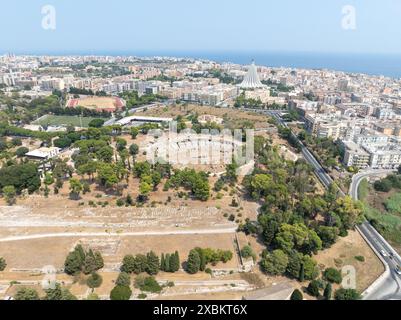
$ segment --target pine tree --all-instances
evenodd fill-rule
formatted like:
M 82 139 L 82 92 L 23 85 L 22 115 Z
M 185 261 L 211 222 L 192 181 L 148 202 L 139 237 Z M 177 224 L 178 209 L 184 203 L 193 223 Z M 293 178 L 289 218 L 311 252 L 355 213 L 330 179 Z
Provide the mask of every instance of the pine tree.
M 170 254 L 166 254 L 165 261 L 164 268 L 166 272 L 171 272 L 170 261 Z
M 99 270 L 103 268 L 104 266 L 104 261 L 100 252 L 98 251 L 97 251 L 94 256 L 95 260 L 96 270 Z
M 164 253 L 161 254 L 160 270 L 162 271 L 166 271 L 165 266 L 165 260 Z
M 174 254 L 170 256 L 170 266 L 171 272 L 175 272 L 179 271 L 180 267 L 180 263 L 178 250 L 177 252 L 176 250 Z
M 299 300 L 303 300 L 303 296 L 301 292 L 301 290 L 300 292 L 297 288 L 292 294 L 290 300 L 296 301 Z
M 160 268 L 160 264 L 159 257 L 152 251 L 147 254 L 147 266 L 146 270 L 149 275 L 155 275 L 159 272 Z
M 188 273 L 192 274 L 196 274 L 200 269 L 201 260 L 199 254 L 197 250 L 194 249 L 190 251 L 188 258 L 186 269 Z
M 326 300 L 331 300 L 332 294 L 332 285 L 329 283 L 328 283 L 325 288 L 324 292 L 324 296 Z
M 82 246 L 83 245 L 79 244 L 75 247 L 74 251 L 78 254 L 78 258 L 79 258 L 81 262 L 81 266 L 83 264 L 86 256 L 85 251 Z
M 66 258 L 64 265 L 64 269 L 66 274 L 72 275 L 76 274 L 80 272 L 82 267 L 82 263 L 78 252 L 76 251 L 72 251 L 74 252 L 70 252 Z
M 86 275 L 90 274 L 95 271 L 96 271 L 96 266 L 97 266 L 95 257 L 92 250 L 89 250 L 88 254 L 86 255 L 85 260 L 83 266 L 83 270 L 82 270 Z
M 305 278 L 305 273 L 304 264 L 301 264 L 299 275 L 299 280 L 300 282 L 304 282 Z

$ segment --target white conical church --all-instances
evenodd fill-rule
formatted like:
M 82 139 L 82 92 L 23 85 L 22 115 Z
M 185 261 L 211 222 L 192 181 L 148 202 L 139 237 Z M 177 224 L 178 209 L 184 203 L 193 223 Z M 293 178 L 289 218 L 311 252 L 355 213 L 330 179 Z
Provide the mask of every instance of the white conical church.
M 262 84 L 260 80 L 258 75 L 254 60 L 252 63 L 249 67 L 248 72 L 245 77 L 243 81 L 239 86 L 240 88 L 245 89 L 253 89 L 262 88 L 266 87 L 266 86 Z

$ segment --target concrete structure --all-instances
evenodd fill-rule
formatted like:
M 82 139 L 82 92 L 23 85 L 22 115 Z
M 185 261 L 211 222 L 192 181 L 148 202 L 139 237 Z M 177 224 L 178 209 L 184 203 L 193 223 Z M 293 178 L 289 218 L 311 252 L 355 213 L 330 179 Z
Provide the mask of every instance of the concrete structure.
M 261 83 L 255 64 L 254 60 L 252 63 L 249 67 L 248 72 L 245 77 L 243 81 L 239 86 L 242 89 L 253 89 L 262 88 L 266 86 Z
M 58 156 L 61 150 L 61 149 L 56 147 L 52 147 L 46 148 L 48 147 L 44 147 L 28 152 L 26 155 L 26 157 L 31 159 L 41 161 L 50 159 Z

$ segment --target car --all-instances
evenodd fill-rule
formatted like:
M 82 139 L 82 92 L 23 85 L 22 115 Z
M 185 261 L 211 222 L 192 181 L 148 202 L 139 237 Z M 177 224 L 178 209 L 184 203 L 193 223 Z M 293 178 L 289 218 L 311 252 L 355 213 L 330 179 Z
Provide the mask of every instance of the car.
M 383 257 L 388 257 L 388 253 L 384 250 L 381 250 L 380 252 Z
M 395 270 L 396 273 L 400 276 L 401 276 L 401 268 L 399 265 Z

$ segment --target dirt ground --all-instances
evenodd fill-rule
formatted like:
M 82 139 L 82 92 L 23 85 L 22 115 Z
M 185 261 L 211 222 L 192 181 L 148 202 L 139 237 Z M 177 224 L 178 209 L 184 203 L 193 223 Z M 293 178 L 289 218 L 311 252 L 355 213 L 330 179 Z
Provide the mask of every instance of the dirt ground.
M 228 120 L 229 124 L 233 128 L 241 128 L 240 124 L 243 120 L 252 122 L 255 126 L 255 128 L 267 128 L 267 116 L 261 115 L 232 108 L 219 108 L 204 106 L 200 107 L 199 105 L 178 105 L 176 106 L 162 107 L 149 110 L 137 113 L 137 115 L 148 116 L 166 117 L 170 117 L 174 118 L 180 115 L 183 116 L 187 115 L 193 112 L 197 112 L 199 116 L 200 115 L 213 115 L 217 117 L 223 118 L 224 117 Z
M 345 266 L 353 266 L 356 271 L 356 282 L 357 290 L 362 292 L 374 282 L 384 271 L 384 266 L 357 231 L 350 231 L 348 236 L 344 238 L 340 238 L 331 248 L 320 252 L 315 258 L 318 262 L 319 266 L 322 271 L 329 267 L 340 269 Z M 363 256 L 366 260 L 362 262 L 355 259 L 356 256 Z

